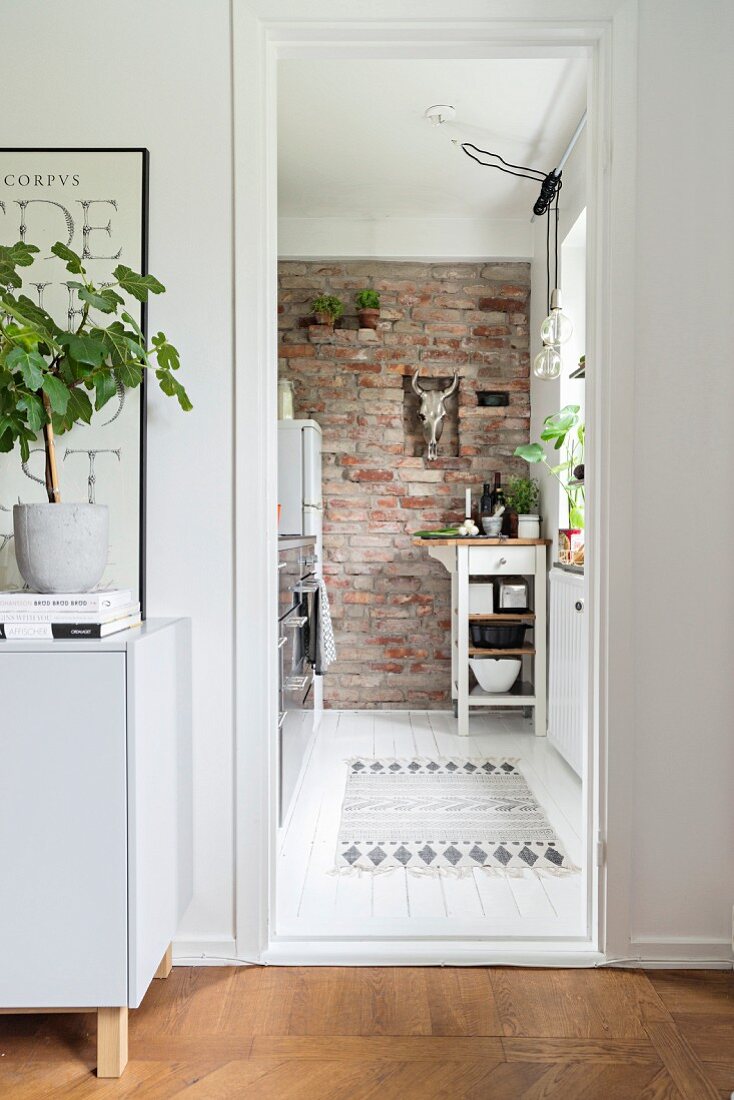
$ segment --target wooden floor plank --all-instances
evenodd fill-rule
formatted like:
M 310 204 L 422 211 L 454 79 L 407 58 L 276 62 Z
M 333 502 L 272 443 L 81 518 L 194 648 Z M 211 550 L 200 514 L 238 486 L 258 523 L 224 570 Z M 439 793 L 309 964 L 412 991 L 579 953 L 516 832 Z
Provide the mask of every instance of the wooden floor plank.
M 130 1061 L 121 1081 L 99 1081 L 95 1074 L 95 1018 L 89 1015 L 0 1016 L 0 1095 L 17 1100 L 144 1097 L 148 1100 L 211 1100 L 434 1100 L 678 1100 L 702 1100 L 728 1096 L 734 1086 L 734 1022 L 730 1010 L 731 974 L 660 975 L 624 970 L 531 970 L 512 968 L 175 968 L 167 981 L 153 984 L 140 1009 L 130 1014 Z
M 647 1038 L 646 1032 L 636 1003 L 634 988 L 644 977 L 635 972 L 627 972 L 620 982 L 620 972 L 609 970 L 524 970 L 509 968 L 495 968 L 490 973 L 504 1035 L 580 1038 Z
M 257 1036 L 253 1042 L 250 1058 L 266 1057 L 270 1058 L 327 1061 L 371 1060 L 408 1062 L 417 1061 L 447 1061 L 469 1059 L 506 1060 L 500 1037 L 451 1035 L 441 1036 L 398 1036 L 390 1035 L 354 1036 Z

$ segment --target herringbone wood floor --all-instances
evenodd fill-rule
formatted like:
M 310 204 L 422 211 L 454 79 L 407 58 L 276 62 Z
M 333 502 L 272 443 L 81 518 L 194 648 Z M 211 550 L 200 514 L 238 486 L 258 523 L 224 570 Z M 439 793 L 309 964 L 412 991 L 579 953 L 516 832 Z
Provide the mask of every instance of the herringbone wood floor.
M 94 1016 L 75 1015 L 0 1017 L 0 1096 L 21 1100 L 74 1097 L 219 1098 L 254 1100 L 435 1100 L 521 1100 L 596 1100 L 702 1100 L 729 1096 L 734 1087 L 734 977 L 731 972 L 666 972 L 565 970 L 388 968 L 258 968 L 175 968 L 167 981 L 154 982 L 140 1009 L 130 1015 L 130 1063 L 121 1081 L 100 1081 L 94 1075 L 95 1053 Z

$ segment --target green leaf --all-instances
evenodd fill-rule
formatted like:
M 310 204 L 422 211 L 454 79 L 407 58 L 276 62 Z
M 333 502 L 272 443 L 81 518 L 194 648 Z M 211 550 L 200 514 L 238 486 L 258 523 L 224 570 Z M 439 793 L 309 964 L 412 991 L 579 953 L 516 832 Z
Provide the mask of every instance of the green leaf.
M 117 391 L 117 385 L 115 377 L 112 372 L 100 372 L 94 375 L 95 395 L 95 408 L 98 412 L 108 401 L 114 397 Z
M 18 266 L 29 266 L 33 263 L 34 255 L 39 253 L 40 249 L 36 246 L 23 241 L 19 241 L 10 246 L 0 246 L 0 258 L 8 260 Z
M 70 390 L 61 380 L 50 374 L 46 374 L 43 379 L 43 389 L 48 397 L 53 412 L 63 417 L 66 412 L 70 396 Z
M 126 388 L 136 388 L 142 382 L 143 371 L 142 367 L 134 362 L 128 362 L 117 367 L 116 373 L 119 379 Z
M 169 371 L 162 369 L 156 369 L 156 375 L 162 392 L 168 396 L 175 396 L 178 400 L 180 406 L 183 411 L 191 411 L 193 406 L 183 386 L 178 381 Z
M 84 274 L 85 270 L 82 264 L 81 258 L 66 245 L 60 242 L 56 242 L 51 248 L 51 252 L 58 257 L 66 262 L 66 269 L 73 274 Z
M 22 285 L 22 281 L 15 271 L 15 265 L 11 262 L 0 259 L 0 284 L 4 286 L 12 286 L 19 289 Z
M 15 444 L 15 436 L 12 430 L 9 428 L 4 431 L 0 431 L 0 453 L 7 453 L 13 451 Z
M 27 329 L 31 329 L 38 339 L 42 340 L 50 346 L 57 346 L 59 338 L 64 332 L 44 309 L 35 304 L 31 299 L 24 295 L 20 295 L 17 299 L 7 293 L 2 296 L 2 309 L 18 321 Z
M 69 355 L 78 363 L 88 364 L 93 367 L 99 367 L 104 360 L 106 355 L 105 343 L 100 339 L 90 333 L 80 334 L 68 333 L 60 337 L 60 343 L 67 348 Z
M 96 309 L 106 314 L 115 313 L 118 305 L 123 304 L 123 300 L 115 291 L 110 288 L 103 288 L 99 290 L 93 289 L 83 288 L 78 290 L 78 297 L 92 308 Z
M 121 322 L 116 322 L 106 330 L 94 329 L 94 333 L 102 338 L 105 344 L 107 357 L 125 386 L 132 387 L 138 386 L 142 379 L 142 371 L 145 360 L 145 350 L 124 328 Z
M 156 343 L 156 337 L 154 337 L 153 342 L 155 346 L 158 365 L 165 370 L 178 370 L 180 366 L 180 361 L 179 354 L 176 348 L 163 337 L 163 341 Z M 163 334 L 158 335 L 163 336 Z
M 29 266 L 33 263 L 33 255 L 40 250 L 35 246 L 20 241 L 10 246 L 0 246 L 0 284 L 18 288 L 22 286 L 22 281 L 15 268 Z
M 518 446 L 514 452 L 514 456 L 522 458 L 529 463 L 534 464 L 544 460 L 544 451 L 541 445 L 537 443 L 531 443 Z
M 20 398 L 18 402 L 18 408 L 26 412 L 28 426 L 34 432 L 38 432 L 47 421 L 45 410 L 41 399 L 33 394 L 29 394 Z
M 46 364 L 42 356 L 35 351 L 28 351 L 16 347 L 11 350 L 7 356 L 5 361 L 8 368 L 20 371 L 26 386 L 33 391 L 40 389 L 44 378 L 44 370 Z
M 135 272 L 125 265 L 118 265 L 113 274 L 123 289 L 141 302 L 147 301 L 149 292 L 157 294 L 165 292 L 165 288 L 153 275 L 143 275 Z
M 578 528 L 582 530 L 584 529 L 584 510 L 573 504 L 569 501 L 569 522 L 571 527 Z
M 93 410 L 92 404 L 84 391 L 79 388 L 71 389 L 65 416 L 67 418 L 71 417 L 74 422 L 81 421 L 88 423 L 91 421 Z

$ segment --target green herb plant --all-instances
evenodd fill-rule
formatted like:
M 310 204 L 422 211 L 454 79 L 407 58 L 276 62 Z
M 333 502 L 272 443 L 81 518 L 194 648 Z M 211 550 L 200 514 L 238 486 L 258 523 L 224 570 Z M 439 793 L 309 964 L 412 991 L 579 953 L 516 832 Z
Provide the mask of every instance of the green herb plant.
M 80 256 L 58 241 L 50 250 L 76 278 L 65 283 L 76 291 L 83 306 L 78 326 L 62 328 L 46 311 L 21 292 L 22 280 L 17 269 L 31 266 L 39 248 L 21 241 L 12 246 L 0 246 L 0 452 L 11 452 L 17 443 L 24 463 L 39 432 L 43 432 L 46 461 L 45 483 L 50 504 L 61 500 L 55 456 L 54 437 L 70 430 L 76 423 L 90 423 L 94 412 L 102 409 L 122 388 L 129 389 L 140 386 L 145 370 L 153 370 L 163 393 L 176 398 L 184 412 L 193 408 L 185 390 L 174 373 L 179 369 L 179 353 L 161 331 L 152 338 L 151 347 L 136 320 L 126 310 L 121 291 L 144 303 L 149 293 L 162 294 L 166 288 L 152 275 L 140 275 L 121 263 L 112 274 L 116 282 L 99 288 L 89 280 Z M 107 323 L 93 319 L 99 313 L 110 319 Z
M 319 295 L 313 301 L 311 307 L 314 314 L 322 314 L 326 319 L 328 324 L 332 324 L 343 316 L 344 312 L 344 304 L 338 297 L 330 295 Z
M 379 311 L 380 305 L 380 295 L 378 291 L 371 289 L 363 289 L 355 294 L 355 302 L 357 310 L 375 309 Z
M 537 480 L 529 478 L 514 477 L 509 479 L 504 491 L 506 503 L 510 509 L 521 515 L 528 515 L 535 514 L 539 503 L 540 495 L 540 488 Z
M 573 469 L 584 462 L 585 427 L 580 417 L 580 405 L 569 405 L 545 419 L 540 441 L 518 446 L 513 454 L 532 464 L 543 463 L 550 474 L 556 478 L 567 497 L 570 527 L 583 529 L 585 497 L 583 485 L 573 484 Z M 564 461 L 554 466 L 548 461 L 542 442 L 552 442 L 554 451 L 564 451 Z

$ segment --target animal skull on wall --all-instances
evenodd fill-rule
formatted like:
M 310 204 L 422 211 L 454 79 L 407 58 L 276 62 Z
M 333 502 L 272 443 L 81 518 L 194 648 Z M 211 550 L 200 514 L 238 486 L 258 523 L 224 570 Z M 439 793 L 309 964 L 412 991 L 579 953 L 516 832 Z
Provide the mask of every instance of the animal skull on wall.
M 430 462 L 437 458 L 437 448 L 443 429 L 443 423 L 446 413 L 445 402 L 456 390 L 458 386 L 458 373 L 455 373 L 453 380 L 446 389 L 423 389 L 419 383 L 419 368 L 412 377 L 412 388 L 420 400 L 418 415 L 423 427 L 423 434 L 428 445 L 427 458 Z

